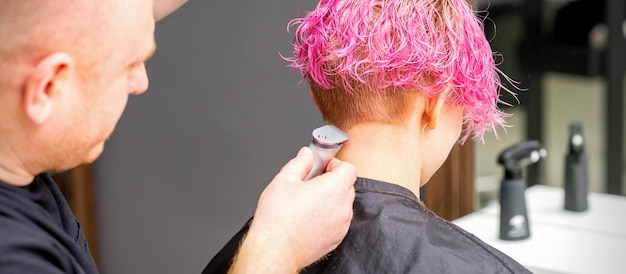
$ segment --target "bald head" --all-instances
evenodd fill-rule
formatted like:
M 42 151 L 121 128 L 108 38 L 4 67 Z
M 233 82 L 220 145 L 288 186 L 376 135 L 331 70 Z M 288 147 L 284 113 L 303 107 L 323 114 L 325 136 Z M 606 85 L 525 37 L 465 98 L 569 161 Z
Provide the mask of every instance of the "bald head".
M 12 79 L 0 78 L 0 82 L 15 80 L 20 76 L 11 74 L 23 72 L 25 66 L 31 65 L 50 53 L 57 52 L 66 52 L 74 56 L 81 56 L 84 49 L 90 49 L 85 45 L 91 41 L 98 32 L 106 31 L 108 17 L 107 13 L 112 13 L 109 5 L 117 1 L 58 0 L 54 1 L 28 0 L 15 1 L 11 0 L 0 0 L 0 46 L 0 75 L 11 76 Z
M 129 94 L 139 94 L 147 89 L 148 82 L 144 64 L 154 48 L 154 0 L 57 0 L 53 1 L 33 0 L 0 0 L 0 180 L 9 181 L 11 172 L 21 174 L 14 180 L 23 183 L 30 182 L 32 175 L 47 170 L 61 170 L 94 160 L 101 153 L 104 142 L 110 135 L 123 111 Z
M 45 50 L 54 50 L 63 49 L 69 45 L 74 44 L 83 36 L 87 35 L 87 30 L 91 27 L 101 24 L 107 18 L 103 16 L 107 11 L 105 3 L 111 3 L 116 1 L 91 1 L 81 0 L 77 1 L 67 0 L 50 1 L 32 0 L 22 0 L 18 1 L 6 0 L 0 0 L 0 37 L 2 42 L 0 46 L 0 54 L 5 55 L 9 53 Z
M 16 81 L 15 73 L 22 71 L 20 67 L 33 64 L 45 56 L 55 52 L 66 52 L 73 56 L 79 64 L 87 68 L 96 67 L 100 60 L 92 58 L 95 51 L 105 56 L 111 54 L 105 51 L 115 48 L 112 44 L 118 41 L 116 35 L 134 26 L 124 23 L 129 18 L 138 17 L 137 13 L 153 13 L 152 8 L 157 4 L 150 0 L 101 0 L 97 1 L 83 0 L 58 0 L 52 1 L 30 0 L 0 0 L 0 67 L 0 92 L 3 88 L 3 85 L 10 81 Z M 165 15 L 185 2 L 181 0 L 158 0 L 159 2 L 172 3 L 168 5 L 162 4 L 160 13 Z

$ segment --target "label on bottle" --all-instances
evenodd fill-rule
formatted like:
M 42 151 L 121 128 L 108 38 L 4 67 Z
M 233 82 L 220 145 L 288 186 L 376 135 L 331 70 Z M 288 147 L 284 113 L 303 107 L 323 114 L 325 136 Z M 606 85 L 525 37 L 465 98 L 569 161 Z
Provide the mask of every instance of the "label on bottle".
M 527 226 L 527 221 L 524 215 L 514 215 L 509 221 L 510 229 L 507 234 L 509 237 L 513 238 L 517 238 L 524 237 L 529 234 L 528 233 Z

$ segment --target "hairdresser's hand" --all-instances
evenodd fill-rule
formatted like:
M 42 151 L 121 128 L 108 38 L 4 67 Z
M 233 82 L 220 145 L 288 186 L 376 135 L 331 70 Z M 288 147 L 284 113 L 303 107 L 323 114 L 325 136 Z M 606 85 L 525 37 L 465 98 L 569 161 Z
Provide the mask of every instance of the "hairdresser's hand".
M 186 0 L 154 0 L 153 9 L 154 7 L 153 12 L 155 21 L 161 20 L 163 18 L 176 10 L 188 1 Z
M 312 166 L 313 162 L 312 150 L 303 147 L 296 157 L 286 164 L 261 194 L 252 224 L 235 260 L 232 269 L 237 273 L 293 273 L 317 260 L 337 247 L 347 233 L 352 216 L 352 207 L 355 195 L 354 184 L 357 175 L 353 166 L 337 159 L 332 159 L 327 168 L 327 172 L 306 182 L 302 181 Z

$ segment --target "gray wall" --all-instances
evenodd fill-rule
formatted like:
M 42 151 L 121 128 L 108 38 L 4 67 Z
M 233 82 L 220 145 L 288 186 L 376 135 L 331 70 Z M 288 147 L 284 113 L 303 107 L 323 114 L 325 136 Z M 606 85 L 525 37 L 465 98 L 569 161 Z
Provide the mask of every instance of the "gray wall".
M 297 15 L 298 7 L 304 12 L 314 7 L 315 1 L 272 0 L 268 1 L 212 0 L 208 1 L 192 0 L 179 11 L 157 24 L 156 38 L 158 49 L 154 58 L 147 63 L 151 82 L 148 92 L 140 96 L 132 96 L 126 111 L 100 159 L 95 164 L 99 257 L 99 267 L 103 273 L 199 273 L 210 259 L 253 213 L 260 192 L 282 166 L 296 153 L 298 148 L 309 143 L 311 129 L 323 124 L 298 73 L 288 68 L 278 53 L 290 56 L 292 35 L 286 32 L 286 23 Z

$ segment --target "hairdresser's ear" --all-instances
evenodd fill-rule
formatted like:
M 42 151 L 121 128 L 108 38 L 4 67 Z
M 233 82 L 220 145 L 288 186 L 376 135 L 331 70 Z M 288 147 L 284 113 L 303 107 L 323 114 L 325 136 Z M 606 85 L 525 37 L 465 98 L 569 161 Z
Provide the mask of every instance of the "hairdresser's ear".
M 316 107 L 317 107 L 318 111 L 322 112 L 321 111 L 321 109 L 317 100 L 314 95 L 312 90 L 310 89 L 309 88 L 310 96 L 311 98 Z
M 435 96 L 431 97 L 427 99 L 427 105 L 425 111 L 425 117 L 428 129 L 431 130 L 435 129 L 439 120 L 441 117 L 443 108 L 446 100 L 447 90 Z
M 44 123 L 51 117 L 56 98 L 61 95 L 60 90 L 68 86 L 70 80 L 67 71 L 73 64 L 73 59 L 68 53 L 58 52 L 49 55 L 39 62 L 25 80 L 25 84 L 22 94 L 22 105 L 25 115 L 33 124 L 40 125 Z

